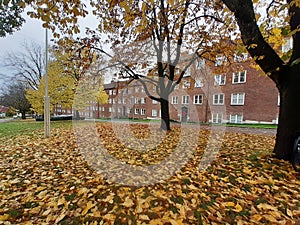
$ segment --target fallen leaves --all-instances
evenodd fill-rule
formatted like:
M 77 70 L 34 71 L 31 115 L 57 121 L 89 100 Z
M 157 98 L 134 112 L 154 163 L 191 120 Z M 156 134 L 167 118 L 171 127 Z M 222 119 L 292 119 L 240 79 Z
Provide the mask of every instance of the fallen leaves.
M 176 225 L 185 224 L 297 224 L 300 218 L 300 186 L 299 175 L 293 171 L 289 163 L 271 158 L 271 152 L 275 137 L 251 134 L 227 133 L 217 157 L 205 171 L 198 170 L 198 166 L 208 140 L 209 130 L 200 130 L 199 139 L 192 158 L 175 174 L 168 179 L 152 185 L 142 187 L 126 186 L 112 182 L 101 174 L 97 173 L 89 166 L 77 148 L 75 137 L 70 129 L 53 129 L 53 136 L 49 139 L 43 139 L 41 135 L 21 136 L 10 138 L 1 138 L 0 149 L 0 224 L 151 224 L 155 225 L 162 224 Z M 134 165 L 154 165 L 172 154 L 173 148 L 178 145 L 179 129 L 175 129 L 166 135 L 171 138 L 162 138 L 158 147 L 143 151 L 135 151 L 124 145 L 113 135 L 112 125 L 105 123 L 96 126 L 110 155 L 127 164 Z M 150 130 L 143 125 L 130 125 L 130 129 L 134 129 L 134 136 L 141 141 L 146 138 L 153 138 L 146 133 Z

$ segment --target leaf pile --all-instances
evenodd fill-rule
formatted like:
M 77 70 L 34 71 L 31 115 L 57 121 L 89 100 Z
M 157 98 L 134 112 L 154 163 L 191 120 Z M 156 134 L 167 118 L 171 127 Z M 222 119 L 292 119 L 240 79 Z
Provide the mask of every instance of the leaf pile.
M 179 171 L 167 180 L 148 186 L 141 187 L 133 186 L 125 186 L 111 181 L 95 171 L 90 167 L 82 156 L 77 146 L 76 141 L 71 129 L 56 128 L 52 130 L 52 137 L 44 140 L 38 133 L 8 138 L 0 138 L 0 224 L 146 224 L 156 225 L 203 224 L 300 224 L 300 183 L 299 176 L 287 162 L 274 159 L 271 153 L 274 142 L 274 136 L 248 134 L 226 133 L 222 147 L 217 157 L 206 170 L 199 170 L 197 166 L 205 150 L 210 130 L 201 130 L 198 134 L 191 130 L 191 134 L 200 136 L 192 158 Z M 180 129 L 176 128 L 167 134 L 157 147 L 146 151 L 131 152 L 130 147 L 121 143 L 113 134 L 113 126 L 108 123 L 97 124 L 98 133 L 111 155 L 127 164 L 138 165 L 152 165 L 168 157 L 172 152 L 172 148 L 177 146 Z M 138 124 L 130 126 L 134 136 L 142 140 L 148 136 L 148 128 L 143 125 Z

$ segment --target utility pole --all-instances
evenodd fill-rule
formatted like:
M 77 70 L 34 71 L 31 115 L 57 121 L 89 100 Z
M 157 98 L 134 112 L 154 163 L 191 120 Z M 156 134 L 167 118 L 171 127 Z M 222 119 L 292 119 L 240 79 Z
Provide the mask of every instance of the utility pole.
M 45 65 L 46 69 L 45 74 L 45 88 L 44 105 L 44 137 L 46 138 L 50 137 L 50 98 L 48 95 L 48 30 L 46 27 L 46 36 L 45 40 L 46 44 L 45 55 L 46 59 Z

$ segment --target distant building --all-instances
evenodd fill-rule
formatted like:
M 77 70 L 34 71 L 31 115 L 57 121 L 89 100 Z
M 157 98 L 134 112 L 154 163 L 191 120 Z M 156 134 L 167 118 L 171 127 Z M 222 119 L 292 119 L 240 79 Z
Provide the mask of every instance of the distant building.
M 209 68 L 203 61 L 196 62 L 183 78 L 182 81 L 169 96 L 170 114 L 171 120 L 186 122 L 239 123 L 264 123 L 275 124 L 278 122 L 279 102 L 278 92 L 274 83 L 267 77 L 261 74 L 247 62 L 242 62 L 228 72 L 222 73 L 218 73 L 216 69 L 221 63 L 217 63 Z M 87 118 L 120 118 L 159 119 L 161 116 L 160 104 L 147 96 L 143 87 L 139 81 L 129 82 L 125 80 L 120 80 L 105 84 L 104 88 L 109 97 L 108 103 L 104 104 L 99 104 L 96 102 L 92 102 L 81 115 Z M 152 86 L 148 92 L 154 93 L 155 91 Z
M 9 108 L 4 106 L 1 106 L 0 104 L 0 118 L 2 118 L 6 117 L 6 114 Z

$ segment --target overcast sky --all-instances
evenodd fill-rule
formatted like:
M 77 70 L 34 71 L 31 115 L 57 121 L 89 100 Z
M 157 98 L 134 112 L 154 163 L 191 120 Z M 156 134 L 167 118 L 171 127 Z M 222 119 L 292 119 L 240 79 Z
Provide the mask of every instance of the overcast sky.
M 17 52 L 22 50 L 22 44 L 25 42 L 29 43 L 34 42 L 45 48 L 45 30 L 42 26 L 42 22 L 36 19 L 32 19 L 25 15 L 26 23 L 22 26 L 21 30 L 15 32 L 11 35 L 7 35 L 5 38 L 0 38 L 0 88 L 5 85 L 7 81 L 11 80 L 11 76 L 12 72 L 3 67 L 1 62 L 3 58 L 7 53 L 12 51 Z M 91 15 L 87 16 L 89 17 L 79 19 L 80 26 L 81 24 L 81 31 L 85 31 L 82 28 L 87 27 L 93 28 L 97 26 L 97 20 Z M 53 37 L 49 31 L 49 33 L 49 40 Z M 5 76 L 1 76 L 2 73 Z

